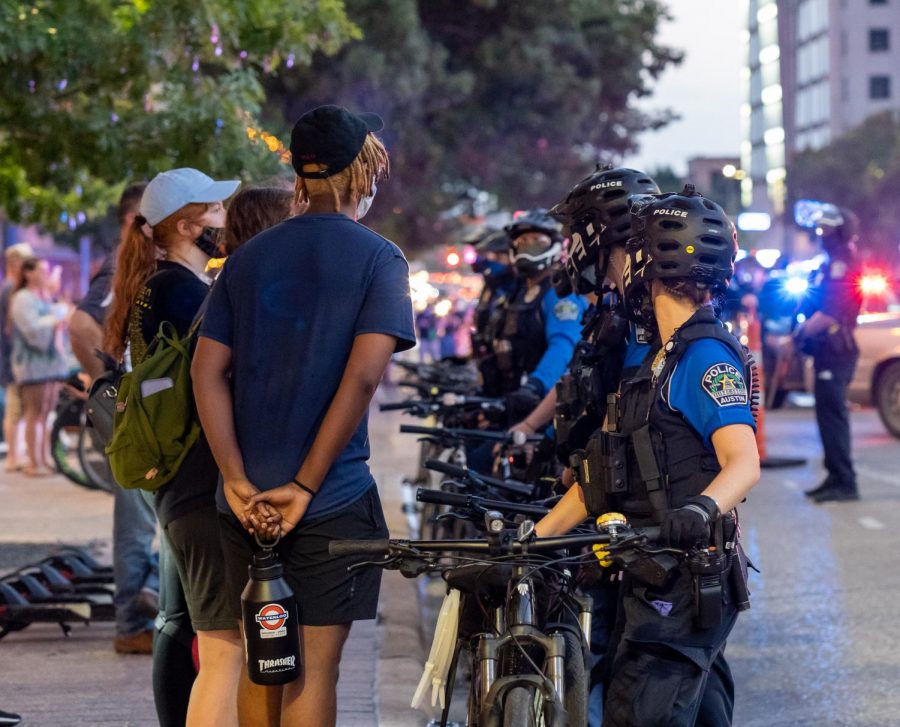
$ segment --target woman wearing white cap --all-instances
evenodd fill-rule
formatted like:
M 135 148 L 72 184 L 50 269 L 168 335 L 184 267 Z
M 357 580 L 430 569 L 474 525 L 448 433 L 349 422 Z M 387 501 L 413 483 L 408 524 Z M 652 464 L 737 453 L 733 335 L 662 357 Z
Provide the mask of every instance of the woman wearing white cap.
M 191 623 L 172 615 L 167 597 L 164 605 L 166 626 L 159 631 L 154 649 L 154 693 L 161 725 L 184 723 L 184 702 L 177 695 L 177 682 L 188 683 L 190 675 L 184 673 L 180 636 L 192 626 L 197 633 L 201 668 L 191 690 L 187 713 L 187 725 L 237 725 L 236 692 L 242 654 L 237 630 L 225 592 L 215 501 L 218 470 L 205 439 L 201 437 L 181 466 L 175 478 L 155 494 L 155 506 L 168 551 L 178 570 L 174 584 L 171 569 L 163 567 L 160 575 L 165 590 L 182 586 Z M 238 189 L 239 181 L 216 181 L 194 169 L 184 168 L 161 173 L 146 186 L 140 205 L 140 214 L 120 247 L 113 286 L 113 300 L 106 323 L 104 347 L 120 361 L 129 345 L 133 364 L 141 363 L 163 320 L 172 324 L 180 336 L 186 335 L 211 285 L 204 272 L 211 257 L 218 257 L 217 232 L 225 223 L 224 201 Z

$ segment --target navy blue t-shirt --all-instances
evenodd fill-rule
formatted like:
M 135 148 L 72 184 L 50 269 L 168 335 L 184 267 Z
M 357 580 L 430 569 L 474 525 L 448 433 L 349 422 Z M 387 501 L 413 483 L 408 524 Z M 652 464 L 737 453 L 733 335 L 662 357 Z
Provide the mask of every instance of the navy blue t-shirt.
M 231 348 L 235 428 L 248 479 L 263 491 L 291 482 L 310 448 L 342 377 L 356 335 L 376 332 L 396 337 L 398 352 L 415 346 L 415 339 L 407 263 L 399 247 L 341 214 L 318 214 L 292 218 L 254 237 L 230 257 L 215 283 L 200 334 Z M 343 452 L 339 455 L 304 517 L 318 517 L 343 509 L 364 494 L 374 483 L 368 468 L 369 447 L 366 416 Z M 216 499 L 220 510 L 229 512 L 221 485 Z
M 744 366 L 733 350 L 721 342 L 714 339 L 700 339 L 691 343 L 672 373 L 663 390 L 663 397 L 673 411 L 680 412 L 687 422 L 701 437 L 706 446 L 712 449 L 711 437 L 717 429 L 734 424 L 744 424 L 756 428 L 750 405 L 750 390 L 744 376 Z

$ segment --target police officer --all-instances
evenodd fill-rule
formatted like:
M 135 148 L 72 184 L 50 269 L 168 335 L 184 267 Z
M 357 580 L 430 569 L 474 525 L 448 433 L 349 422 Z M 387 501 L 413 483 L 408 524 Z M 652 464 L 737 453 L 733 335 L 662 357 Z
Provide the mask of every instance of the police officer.
M 492 355 L 492 343 L 499 335 L 506 305 L 517 282 L 509 258 L 511 241 L 504 229 L 490 231 L 475 238 L 474 247 L 477 256 L 472 265 L 473 271 L 483 276 L 484 283 L 474 311 L 471 339 L 473 355 L 481 373 L 486 390 L 499 391 L 499 372 L 496 366 L 496 360 Z
M 538 536 L 564 533 L 587 517 L 614 510 L 624 513 L 634 525 L 660 524 L 663 543 L 688 552 L 661 580 L 627 570 L 620 591 L 615 653 L 603 725 L 695 725 L 709 672 L 718 663 L 719 678 L 730 678 L 722 652 L 740 607 L 747 607 L 744 560 L 737 538 L 734 509 L 759 479 L 759 464 L 751 406 L 751 382 L 742 347 L 714 315 L 710 303 L 729 283 L 737 250 L 735 229 L 721 207 L 686 187 L 683 193 L 655 196 L 638 208 L 633 221 L 633 236 L 628 243 L 624 276 L 625 312 L 634 322 L 657 333 L 662 344 L 656 355 L 648 356 L 636 375 L 622 385 L 614 411 L 607 414 L 617 431 L 596 434 L 603 446 L 628 462 L 624 489 L 600 461 L 579 469 L 578 483 L 537 526 Z M 731 714 L 722 714 L 716 724 L 731 724 Z
M 827 476 L 822 484 L 806 493 L 814 502 L 851 501 L 859 498 L 851 451 L 851 442 L 847 392 L 858 362 L 859 352 L 854 336 L 861 300 L 856 288 L 860 269 L 855 246 L 858 235 L 858 219 L 849 209 L 827 209 L 817 221 L 816 234 L 829 258 L 817 274 L 804 311 L 808 318 L 794 333 L 801 350 L 813 356 L 815 375 L 815 412 L 824 452 L 824 460 Z
M 574 295 L 559 298 L 551 285 L 552 265 L 561 259 L 563 248 L 561 226 L 543 209 L 534 209 L 522 214 L 504 229 L 511 240 L 510 257 L 517 280 L 516 288 L 505 309 L 502 325 L 492 347 L 499 376 L 496 393 L 485 387 L 488 396 L 506 395 L 509 422 L 516 422 L 535 408 L 560 378 L 571 358 L 581 330 L 580 322 L 587 305 L 584 298 Z

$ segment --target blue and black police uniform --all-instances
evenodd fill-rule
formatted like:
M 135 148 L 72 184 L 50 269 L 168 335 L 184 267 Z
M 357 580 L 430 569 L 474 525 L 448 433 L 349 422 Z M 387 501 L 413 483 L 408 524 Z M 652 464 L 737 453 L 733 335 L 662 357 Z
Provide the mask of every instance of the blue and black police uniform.
M 527 382 L 534 385 L 537 394 L 542 397 L 556 384 L 568 365 L 581 335 L 581 321 L 588 304 L 581 296 L 571 295 L 561 298 L 555 293 L 548 275 L 532 286 L 522 279 L 505 309 L 503 323 L 493 347 L 500 376 L 499 385 L 501 394 L 508 394 L 520 388 Z
M 857 290 L 860 267 L 853 246 L 840 246 L 830 252 L 829 259 L 817 272 L 803 311 L 808 317 L 819 311 L 836 321 L 826 331 L 803 342 L 803 351 L 813 356 L 815 375 L 815 412 L 824 452 L 824 462 L 828 475 L 823 486 L 855 496 L 857 492 L 857 482 L 852 459 L 849 411 L 847 404 L 847 392 L 858 362 L 859 352 L 854 335 L 862 300 Z
M 648 356 L 635 376 L 622 384 L 616 409 L 617 431 L 600 435 L 618 437 L 627 447 L 627 485 L 624 491 L 597 491 L 585 486 L 585 496 L 590 512 L 620 511 L 636 526 L 661 522 L 666 511 L 680 507 L 706 489 L 721 469 L 711 442 L 712 435 L 720 428 L 741 423 L 755 428 L 751 407 L 750 375 L 741 346 L 706 307 L 686 322 L 666 346 L 665 356 Z M 734 514 L 728 513 L 715 523 L 712 541 L 719 576 L 699 607 L 703 621 L 698 621 L 691 562 L 687 559 L 676 565 L 665 582 L 649 582 L 633 571 L 624 572 L 613 641 L 610 680 L 604 711 L 603 725 L 696 725 L 711 671 L 717 683 L 712 698 L 722 704 L 703 705 L 709 716 L 699 724 L 728 724 L 733 703 L 733 682 L 722 652 L 738 611 L 749 606 L 746 589 L 746 562 L 739 544 Z
M 503 325 L 506 307 L 516 287 L 516 279 L 510 266 L 497 264 L 491 275 L 485 275 L 485 282 L 474 310 L 472 334 L 471 338 L 473 355 L 482 377 L 484 394 L 497 397 L 500 393 L 500 376 L 493 350 L 493 343 L 498 338 Z

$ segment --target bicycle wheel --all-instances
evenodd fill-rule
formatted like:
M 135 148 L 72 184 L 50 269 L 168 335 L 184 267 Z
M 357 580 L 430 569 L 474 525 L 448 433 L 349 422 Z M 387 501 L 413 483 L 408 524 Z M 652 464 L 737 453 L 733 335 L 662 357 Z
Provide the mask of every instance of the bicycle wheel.
M 588 723 L 588 700 L 589 696 L 588 671 L 585 651 L 582 639 L 572 631 L 563 631 L 566 644 L 565 655 L 565 706 L 567 713 L 569 727 L 586 727 Z
M 74 399 L 67 402 L 61 402 L 56 411 L 56 416 L 51 430 L 50 441 L 51 456 L 59 472 L 76 485 L 92 490 L 99 489 L 95 483 L 86 475 L 79 458 L 79 440 L 82 429 L 79 423 L 83 402 Z
M 90 424 L 87 418 L 86 410 L 82 407 L 80 418 L 80 428 L 78 438 L 78 460 L 84 475 L 94 488 L 111 493 L 117 485 L 114 481 L 104 447 L 97 432 Z
M 546 721 L 543 708 L 543 696 L 539 689 L 532 686 L 518 686 L 510 689 L 504 697 L 503 712 L 503 727 L 551 727 Z

